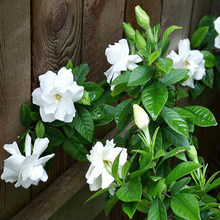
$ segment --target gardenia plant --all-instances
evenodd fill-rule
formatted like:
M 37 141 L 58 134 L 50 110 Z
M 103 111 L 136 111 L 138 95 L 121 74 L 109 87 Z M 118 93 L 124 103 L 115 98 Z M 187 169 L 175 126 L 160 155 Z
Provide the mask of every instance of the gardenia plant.
M 121 202 L 123 211 L 132 219 L 137 211 L 143 213 L 144 219 L 151 220 L 182 219 L 197 220 L 220 219 L 219 203 L 212 190 L 220 185 L 219 171 L 208 178 L 206 172 L 208 166 L 203 159 L 197 155 L 197 140 L 193 133 L 195 126 L 207 127 L 218 125 L 213 115 L 207 108 L 198 105 L 180 107 L 176 106 L 178 100 L 189 95 L 181 85 L 188 85 L 194 98 L 201 94 L 197 87 L 204 85 L 212 87 L 214 71 L 220 71 L 219 63 L 220 59 L 216 51 L 214 55 L 209 51 L 214 48 L 214 42 L 217 34 L 214 28 L 215 19 L 208 17 L 203 18 L 191 39 L 184 39 L 179 42 L 179 53 L 173 51 L 167 56 L 170 41 L 169 36 L 173 31 L 182 28 L 177 26 L 171 26 L 161 35 L 161 26 L 150 27 L 150 18 L 138 5 L 135 9 L 136 20 L 144 32 L 134 30 L 130 24 L 123 23 L 126 39 L 122 39 L 114 45 L 109 45 L 105 52 L 108 61 L 112 66 L 104 73 L 108 79 L 97 84 L 85 81 L 89 70 L 87 64 L 82 64 L 78 67 L 73 67 L 71 61 L 56 74 L 50 71 L 40 76 L 40 87 L 33 92 L 33 104 L 29 106 L 24 104 L 22 108 L 22 122 L 27 131 L 20 137 L 20 151 L 16 143 L 4 147 L 12 156 L 5 160 L 5 165 L 2 179 L 27 188 L 32 184 L 37 184 L 39 180 L 46 181 L 47 177 L 44 168 L 45 162 L 53 156 L 53 147 L 60 146 L 76 160 L 89 161 L 90 166 L 85 176 L 91 191 L 98 191 L 88 201 L 103 193 L 107 193 L 105 209 L 107 215 L 117 202 Z M 102 126 L 113 121 L 116 123 L 116 132 L 113 140 L 109 141 L 97 140 L 94 136 L 95 126 Z M 205 26 L 211 18 L 212 28 Z M 122 99 L 115 107 L 110 104 Z M 35 142 L 33 152 L 31 146 L 31 139 Z M 90 143 L 92 147 L 90 153 L 86 150 Z M 47 156 L 39 158 L 42 151 Z M 213 39 L 211 45 L 209 39 L 211 33 Z M 35 147 L 42 142 L 41 148 Z

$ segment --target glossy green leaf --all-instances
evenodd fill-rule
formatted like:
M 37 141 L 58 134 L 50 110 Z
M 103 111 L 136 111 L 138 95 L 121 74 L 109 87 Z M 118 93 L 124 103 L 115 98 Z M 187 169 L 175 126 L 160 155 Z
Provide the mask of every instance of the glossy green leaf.
M 149 211 L 150 206 L 150 202 L 148 200 L 144 199 L 142 199 L 141 202 L 138 203 L 137 210 L 143 213 L 146 213 L 146 215 Z
M 45 127 L 42 121 L 40 119 L 36 125 L 36 134 L 38 138 L 43 138 L 45 133 Z
M 166 87 L 163 83 L 156 81 L 151 84 L 145 87 L 145 88 L 142 93 L 142 102 L 145 108 L 154 120 L 156 120 L 156 119 L 166 102 L 168 98 L 168 91 Z
M 194 48 L 199 47 L 202 42 L 204 39 L 209 29 L 209 27 L 205 26 L 203 27 L 201 27 L 196 30 L 193 34 L 191 40 L 191 46 Z
M 147 220 L 167 220 L 167 214 L 166 209 L 164 204 L 161 200 L 159 196 L 157 196 L 154 200 L 150 207 L 148 215 Z
M 112 85 L 117 85 L 121 84 L 128 83 L 131 73 L 132 72 L 128 70 L 128 71 L 125 72 L 121 74 L 117 77 L 115 78 L 111 84 Z
M 164 119 L 169 126 L 178 133 L 183 135 L 189 138 L 189 131 L 187 122 L 175 111 L 168 107 L 164 106 L 161 112 L 161 114 Z
M 161 70 L 166 73 L 170 72 L 172 68 L 173 64 L 173 60 L 169 58 L 161 58 L 156 61 L 156 66 Z
M 113 187 L 107 187 L 109 188 L 102 189 L 97 192 L 94 194 L 87 200 L 86 201 L 85 203 L 90 201 L 100 195 L 101 195 L 106 192 Z
M 115 159 L 112 166 L 112 174 L 113 178 L 117 181 L 115 182 L 119 182 L 120 181 L 119 176 L 119 170 L 118 172 L 119 166 L 119 161 L 121 153 L 122 152 L 120 152 Z
M 214 116 L 213 115 L 207 108 L 200 106 L 186 106 L 188 107 L 184 107 L 187 111 L 191 112 L 195 117 L 194 123 L 199 126 L 203 127 L 216 126 L 217 124 L 217 123 Z
M 78 131 L 80 135 L 90 142 L 92 142 L 94 129 L 94 124 L 92 118 L 92 117 L 89 111 L 82 106 L 78 105 L 76 108 L 77 110 L 76 119 L 75 129 Z
M 207 68 L 206 71 L 206 73 L 202 79 L 202 82 L 206 85 L 211 88 L 213 88 L 214 78 L 214 73 L 213 68 Z
M 46 126 L 45 129 L 46 127 L 45 132 L 45 136 L 49 138 L 48 139 L 50 140 L 49 146 L 50 145 L 54 147 L 62 145 L 65 141 L 66 140 L 65 136 L 59 129 L 55 128 L 51 128 Z
M 190 112 L 183 108 L 177 107 L 173 107 L 172 110 L 176 111 L 185 121 L 189 123 L 190 122 L 194 122 L 194 120 L 195 116 Z
M 178 193 L 180 194 L 176 194 L 171 197 L 171 207 L 174 213 L 178 216 L 184 219 L 193 220 L 200 220 L 199 205 L 198 201 L 197 200 L 194 195 L 186 193 Z
M 190 177 L 186 177 L 182 179 L 177 182 L 172 186 L 171 190 L 171 194 L 174 194 L 179 192 L 179 190 L 180 190 L 185 186 L 191 181 L 191 178 Z
M 38 112 L 31 112 L 30 115 L 31 119 L 35 122 L 39 120 L 40 118 L 40 116 Z
M 160 51 L 156 51 L 154 52 L 148 56 L 148 61 L 150 66 L 160 55 L 162 53 Z
M 129 180 L 130 181 L 126 183 L 120 188 L 119 189 L 116 194 L 119 199 L 124 202 L 139 202 L 141 201 L 142 189 L 142 185 L 140 179 L 141 178 L 137 178 L 133 179 Z
M 173 25 L 175 26 L 169 26 L 171 27 L 167 28 L 163 35 L 162 40 L 162 47 L 164 45 L 167 38 L 173 31 L 178 29 L 182 29 L 182 27 L 177 26 Z
M 100 99 L 100 97 L 104 91 L 104 89 L 98 84 L 91 82 L 86 82 L 82 84 L 84 88 L 89 94 L 89 95 L 91 102 L 92 102 L 98 99 L 99 97 Z
M 122 210 L 127 214 L 130 219 L 132 219 L 133 216 L 137 208 L 138 202 L 129 202 L 129 203 L 127 202 L 125 203 L 123 203 L 122 206 Z
M 215 188 L 220 186 L 220 177 L 218 178 L 213 182 L 207 186 L 206 190 L 207 192 Z
M 123 84 L 116 85 L 111 93 L 111 96 L 114 97 L 120 94 L 125 91 L 128 87 L 127 88 L 127 83 L 123 83 Z
M 80 161 L 87 161 L 86 154 L 87 156 L 88 152 L 86 148 L 81 144 L 79 140 L 74 137 L 70 138 L 72 139 L 67 139 L 64 144 L 63 147 L 64 151 L 68 154 L 72 156 L 73 159 Z
M 22 104 L 22 109 L 21 116 L 22 114 L 21 120 L 24 127 L 30 127 L 32 120 L 30 115 L 31 111 L 31 108 L 26 104 Z
M 183 162 L 179 164 L 175 167 L 174 168 L 167 177 L 166 180 L 166 184 L 169 184 L 178 179 L 184 176 L 201 167 L 201 165 L 197 163 L 190 161 L 186 161 L 188 162 Z
M 188 74 L 188 70 L 186 69 L 171 69 L 171 71 L 169 72 L 164 74 L 162 78 L 159 79 L 160 81 L 166 85 L 170 85 L 178 82 L 184 79 L 187 75 Z
M 76 81 L 78 85 L 80 85 L 84 82 L 86 78 L 85 77 L 89 72 L 90 70 L 87 64 L 80 64 L 80 66 L 73 68 L 74 81 Z
M 135 86 L 142 85 L 149 81 L 152 77 L 154 73 L 155 69 L 153 67 L 147 66 L 139 66 L 133 70 L 131 74 L 128 82 L 128 86 Z
M 192 88 L 194 89 L 190 88 L 190 92 L 194 100 L 195 99 L 200 95 L 202 94 L 202 93 L 205 89 L 205 85 L 202 83 L 198 81 L 194 81 L 194 86 L 196 87 Z
M 89 93 L 85 90 L 83 92 L 83 96 L 77 103 L 85 105 L 91 105 L 91 102 Z
M 204 55 L 203 56 L 205 61 L 205 67 L 210 68 L 215 66 L 215 56 L 210 52 L 206 50 L 204 50 L 200 52 Z

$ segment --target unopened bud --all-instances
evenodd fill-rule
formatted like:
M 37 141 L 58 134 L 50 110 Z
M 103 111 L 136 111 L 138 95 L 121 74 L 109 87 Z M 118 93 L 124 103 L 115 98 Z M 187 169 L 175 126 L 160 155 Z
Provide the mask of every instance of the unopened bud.
M 143 108 L 136 104 L 134 104 L 133 107 L 134 117 L 135 123 L 139 129 L 143 130 L 144 128 L 148 127 L 148 125 L 150 121 L 148 114 L 147 114 Z
M 135 31 L 129 23 L 128 24 L 124 22 L 122 23 L 124 30 L 125 34 L 128 40 L 135 41 Z
M 190 160 L 194 161 L 195 163 L 199 163 L 197 153 L 197 151 L 194 145 L 190 145 L 190 149 L 188 151 L 187 149 L 187 154 Z
M 137 22 L 140 26 L 146 30 L 150 28 L 150 19 L 146 12 L 139 6 L 139 5 L 135 7 L 135 13 L 137 21 Z
M 146 42 L 144 38 L 141 33 L 137 30 L 136 31 L 135 36 L 135 40 L 138 50 L 140 50 L 146 48 Z

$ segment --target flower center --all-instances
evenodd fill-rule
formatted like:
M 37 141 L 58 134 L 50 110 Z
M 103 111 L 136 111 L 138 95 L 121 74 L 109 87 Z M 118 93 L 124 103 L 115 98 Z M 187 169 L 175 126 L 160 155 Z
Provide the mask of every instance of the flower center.
M 104 166 L 109 173 L 111 173 L 112 165 L 113 164 L 109 161 L 105 160 L 102 162 L 104 162 Z
M 186 60 L 184 64 L 186 66 L 188 66 L 190 63 Z
M 54 97 L 56 100 L 61 101 L 62 96 L 58 94 L 55 94 Z

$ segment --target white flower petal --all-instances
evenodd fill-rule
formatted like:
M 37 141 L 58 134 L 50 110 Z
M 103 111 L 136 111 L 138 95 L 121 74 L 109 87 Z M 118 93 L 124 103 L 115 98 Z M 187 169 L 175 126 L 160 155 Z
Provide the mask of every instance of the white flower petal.
M 218 17 L 214 22 L 215 29 L 218 33 L 219 35 L 220 33 L 220 17 Z
M 102 177 L 102 189 L 104 189 L 108 187 L 114 182 L 114 178 L 109 174 L 107 170 L 103 170 Z
M 13 155 L 16 154 L 17 154 L 21 155 L 20 151 L 16 142 L 15 141 L 11 144 L 6 144 L 4 145 L 4 149 L 9 153 Z
M 48 178 L 47 172 L 43 169 L 43 174 L 40 179 L 41 181 L 46 182 Z
M 37 138 L 35 141 L 34 145 L 33 154 L 34 156 L 34 154 L 38 154 L 40 156 L 45 150 L 48 146 L 49 142 L 49 139 L 47 138 Z
M 70 90 L 72 94 L 71 95 L 72 101 L 75 102 L 79 101 L 83 96 L 84 91 L 84 87 L 82 86 L 78 86 L 76 82 L 73 82 L 71 88 L 68 89 Z
M 3 172 L 1 176 L 1 179 L 4 180 L 6 181 L 4 182 L 9 182 L 13 183 L 13 182 L 17 181 L 19 173 L 13 170 L 8 167 L 5 166 L 3 170 Z
M 66 114 L 64 120 L 64 122 L 68 123 L 73 121 L 74 116 L 75 118 L 75 112 L 76 112 L 76 111 L 71 114 Z
M 37 166 L 38 164 L 42 164 L 43 168 L 44 167 L 48 160 L 49 160 L 56 155 L 53 153 L 52 154 L 39 158 L 37 162 Z
M 73 76 L 72 71 L 71 69 L 67 69 L 64 67 L 62 67 L 58 72 L 58 73 L 54 80 L 54 87 L 58 88 L 61 87 L 65 87 L 63 88 L 70 86 L 73 82 Z
M 216 37 L 215 40 L 215 47 L 219 49 L 220 49 L 220 35 Z
M 40 113 L 42 120 L 42 121 L 47 122 L 51 122 L 55 120 L 56 120 L 56 119 L 53 114 L 47 114 L 45 113 L 43 108 L 41 106 L 40 108 Z
M 33 104 L 39 105 L 37 106 L 41 106 L 42 104 L 42 100 L 41 95 L 42 97 L 42 92 L 41 88 L 37 88 L 32 92 Z
M 27 167 L 26 167 L 21 170 L 20 177 L 22 182 L 26 182 L 32 173 L 33 169 L 33 167 L 31 166 Z
M 102 184 L 100 183 L 102 183 L 102 179 L 101 174 L 99 177 L 95 179 L 95 181 L 91 184 L 89 184 L 90 191 L 96 191 L 101 188 Z
M 30 175 L 30 179 L 33 181 L 37 181 L 39 178 L 40 180 L 43 175 L 45 173 L 43 172 L 44 170 L 42 165 L 36 165 L 38 166 L 33 166 L 32 171 Z
M 179 54 L 180 56 L 184 56 L 186 54 L 190 51 L 190 43 L 189 39 L 183 39 L 182 41 L 181 39 L 178 45 Z
M 11 156 L 4 161 L 4 166 L 7 167 L 16 172 L 19 172 L 21 165 L 25 159 L 26 158 L 22 155 L 15 154 Z
M 44 74 L 39 76 L 40 86 L 42 90 L 49 89 L 49 88 L 53 88 L 54 83 L 54 79 L 55 79 L 57 75 L 53 72 L 52 71 L 48 71 Z
M 25 155 L 26 157 L 30 155 L 31 155 L 31 138 L 28 132 L 25 139 Z
M 54 115 L 57 120 L 64 121 L 64 120 L 67 110 L 66 102 L 62 100 L 58 105 L 57 109 L 55 113 L 55 115 Z
M 122 39 L 118 41 L 120 42 L 119 43 L 121 46 L 121 58 L 125 59 L 124 58 L 124 57 L 129 55 L 129 48 L 128 43 L 126 39 Z

